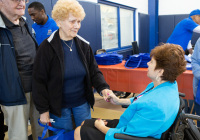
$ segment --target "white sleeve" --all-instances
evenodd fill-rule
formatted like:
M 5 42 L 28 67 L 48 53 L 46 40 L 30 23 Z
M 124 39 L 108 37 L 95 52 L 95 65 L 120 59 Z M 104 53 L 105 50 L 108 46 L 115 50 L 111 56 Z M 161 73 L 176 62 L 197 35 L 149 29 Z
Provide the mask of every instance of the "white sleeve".
M 86 41 L 84 38 L 77 34 L 76 36 L 81 40 L 88 44 L 90 44 L 90 42 Z
M 32 27 L 32 34 L 34 34 L 35 36 L 36 33 L 34 29 Z
M 198 26 L 192 30 L 194 31 L 192 32 L 200 33 L 200 25 Z
M 191 39 L 188 43 L 187 48 L 188 50 L 192 48 Z

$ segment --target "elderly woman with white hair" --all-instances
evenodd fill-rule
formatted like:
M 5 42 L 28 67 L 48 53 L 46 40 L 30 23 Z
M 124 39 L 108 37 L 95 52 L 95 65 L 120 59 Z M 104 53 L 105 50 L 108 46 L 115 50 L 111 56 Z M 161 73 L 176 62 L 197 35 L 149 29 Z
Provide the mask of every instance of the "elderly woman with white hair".
M 107 99 L 107 93 L 112 93 L 102 74 L 99 69 L 94 57 L 93 52 L 88 42 L 79 36 L 77 34 L 81 26 L 81 21 L 84 19 L 85 15 L 84 9 L 82 7 L 76 0 L 58 0 L 53 8 L 52 13 L 52 17 L 56 22 L 60 30 L 53 32 L 51 36 L 42 42 L 37 53 L 34 65 L 33 78 L 33 96 L 36 107 L 40 114 L 40 121 L 43 123 L 48 123 L 51 117 L 56 122 L 51 125 L 56 128 L 61 128 L 69 131 L 73 129 L 72 116 L 74 117 L 75 123 L 76 126 L 80 126 L 82 121 L 86 119 L 90 119 L 91 117 L 90 107 L 93 108 L 94 102 L 93 87 Z

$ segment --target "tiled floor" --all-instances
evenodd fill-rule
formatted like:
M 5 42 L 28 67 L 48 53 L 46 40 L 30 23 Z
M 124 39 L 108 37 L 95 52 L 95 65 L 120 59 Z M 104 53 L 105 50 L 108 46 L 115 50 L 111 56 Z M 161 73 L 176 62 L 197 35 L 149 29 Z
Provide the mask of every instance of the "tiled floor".
M 119 118 L 124 111 L 125 109 L 118 105 L 112 105 L 111 103 L 105 102 L 103 98 L 100 96 L 98 95 L 100 94 L 95 94 L 95 100 L 94 111 L 91 111 L 92 118 L 110 119 L 119 119 Z M 29 124 L 28 130 L 29 136 L 31 133 L 31 128 Z M 8 140 L 7 132 L 4 140 Z

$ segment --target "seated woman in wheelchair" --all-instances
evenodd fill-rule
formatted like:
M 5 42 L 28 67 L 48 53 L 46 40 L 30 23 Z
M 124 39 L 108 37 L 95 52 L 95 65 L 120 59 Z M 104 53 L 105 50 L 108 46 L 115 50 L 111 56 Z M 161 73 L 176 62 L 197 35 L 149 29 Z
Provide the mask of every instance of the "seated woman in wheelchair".
M 173 123 L 177 115 L 179 108 L 180 103 L 179 98 L 178 88 L 176 80 L 177 76 L 186 70 L 186 62 L 184 56 L 184 52 L 181 46 L 172 44 L 165 44 L 156 47 L 150 52 L 151 60 L 148 64 L 148 69 L 147 76 L 153 81 L 146 88 L 142 93 L 135 97 L 128 99 L 120 99 L 113 94 L 109 94 L 107 100 L 114 104 L 121 105 L 130 105 L 121 116 L 119 120 L 106 120 L 96 119 L 85 120 L 80 127 L 76 128 L 75 133 L 75 140 L 111 140 L 115 139 L 114 136 L 115 133 L 121 133 L 141 137 L 151 137 L 159 139 L 161 138 L 162 133 L 166 131 Z

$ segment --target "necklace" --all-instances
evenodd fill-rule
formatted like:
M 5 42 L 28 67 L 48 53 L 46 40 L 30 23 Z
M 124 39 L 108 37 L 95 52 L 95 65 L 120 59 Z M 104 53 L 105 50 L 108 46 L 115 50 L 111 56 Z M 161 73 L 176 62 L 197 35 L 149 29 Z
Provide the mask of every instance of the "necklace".
M 67 43 L 65 43 L 64 39 L 63 41 L 67 46 L 70 50 L 71 51 L 72 51 L 73 39 L 72 40 L 71 47 L 68 46 Z

